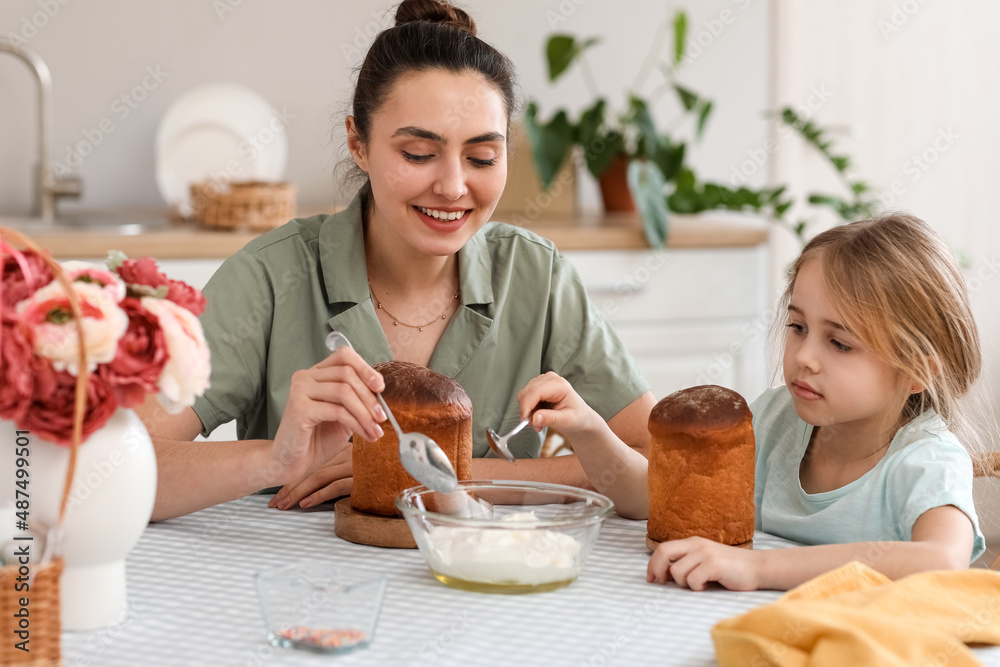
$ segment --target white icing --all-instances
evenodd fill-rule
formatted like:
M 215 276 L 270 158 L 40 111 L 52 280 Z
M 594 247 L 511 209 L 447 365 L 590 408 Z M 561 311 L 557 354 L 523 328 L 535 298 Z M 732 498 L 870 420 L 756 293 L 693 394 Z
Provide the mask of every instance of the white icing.
M 499 522 L 524 524 L 527 529 L 491 528 L 464 528 L 445 526 L 434 526 L 429 533 L 429 564 L 438 574 L 472 582 L 507 585 L 537 585 L 574 579 L 581 569 L 577 562 L 581 544 L 572 537 L 557 531 L 532 529 L 531 525 L 539 522 L 532 511 L 503 516 Z

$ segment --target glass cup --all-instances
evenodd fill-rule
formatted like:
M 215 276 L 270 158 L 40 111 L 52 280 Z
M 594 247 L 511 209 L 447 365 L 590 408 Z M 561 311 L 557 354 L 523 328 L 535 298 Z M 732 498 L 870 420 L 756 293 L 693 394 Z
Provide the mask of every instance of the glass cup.
M 367 646 L 373 641 L 388 577 L 326 561 L 312 560 L 267 569 L 256 573 L 255 580 L 267 637 L 272 645 L 287 648 L 298 648 L 324 653 L 342 653 Z

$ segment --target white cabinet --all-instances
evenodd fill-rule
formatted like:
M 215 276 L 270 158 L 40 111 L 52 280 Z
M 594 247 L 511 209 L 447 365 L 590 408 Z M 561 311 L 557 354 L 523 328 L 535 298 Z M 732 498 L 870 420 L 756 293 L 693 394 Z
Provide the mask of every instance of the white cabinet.
M 563 253 L 577 266 L 591 299 L 604 312 L 650 382 L 657 400 L 679 389 L 702 384 L 716 384 L 732 388 L 751 402 L 768 384 L 764 353 L 770 309 L 766 291 L 767 262 L 766 245 L 750 247 L 629 251 L 580 251 Z

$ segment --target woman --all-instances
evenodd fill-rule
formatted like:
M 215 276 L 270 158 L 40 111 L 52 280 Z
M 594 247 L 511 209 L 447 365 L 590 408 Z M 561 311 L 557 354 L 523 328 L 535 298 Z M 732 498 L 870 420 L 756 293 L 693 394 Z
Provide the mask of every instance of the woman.
M 383 388 L 382 379 L 369 365 L 392 358 L 421 364 L 458 380 L 474 405 L 474 456 L 486 457 L 485 427 L 506 428 L 520 419 L 517 391 L 538 374 L 552 369 L 569 380 L 625 443 L 641 449 L 649 442 L 645 424 L 654 399 L 616 335 L 588 300 L 574 269 L 547 241 L 518 228 L 488 222 L 505 186 L 509 122 L 515 106 L 513 69 L 508 59 L 475 36 L 475 23 L 463 12 L 436 0 L 407 0 L 398 7 L 395 26 L 377 36 L 359 73 L 352 114 L 346 120 L 349 153 L 368 180 L 349 207 L 338 214 L 293 221 L 251 242 L 223 265 L 206 288 L 209 305 L 202 319 L 213 356 L 212 388 L 192 408 L 172 417 L 151 401 L 140 412 L 156 444 L 160 471 L 154 520 L 176 516 L 273 486 L 283 487 L 270 504 L 279 508 L 306 507 L 351 492 L 350 436 L 354 431 L 377 439 L 385 418 L 373 394 Z M 516 465 L 480 457 L 473 462 L 474 478 L 531 479 L 582 485 L 588 480 L 575 456 L 519 461 Z M 192 443 L 194 436 L 237 418 L 240 442 Z M 518 458 L 538 456 L 540 437 L 531 432 L 511 445 Z M 331 328 L 345 333 L 355 347 L 328 354 L 323 340 Z

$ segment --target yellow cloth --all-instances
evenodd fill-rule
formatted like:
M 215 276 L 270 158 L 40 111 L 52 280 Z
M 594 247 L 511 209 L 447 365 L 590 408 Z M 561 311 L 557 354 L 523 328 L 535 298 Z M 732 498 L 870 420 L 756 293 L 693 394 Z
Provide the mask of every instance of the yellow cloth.
M 1000 572 L 981 569 L 925 572 L 894 581 L 858 562 L 852 562 L 789 591 L 775 602 L 719 623 L 711 630 L 720 667 L 878 666 L 943 665 L 954 667 L 980 664 L 964 644 L 975 643 L 1000 644 Z

